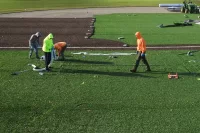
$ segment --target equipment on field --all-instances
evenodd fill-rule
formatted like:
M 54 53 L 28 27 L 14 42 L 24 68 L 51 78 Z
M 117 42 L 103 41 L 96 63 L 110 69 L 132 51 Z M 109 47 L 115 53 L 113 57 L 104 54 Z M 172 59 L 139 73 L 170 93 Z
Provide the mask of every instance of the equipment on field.
M 118 40 L 125 39 L 124 37 L 118 37 Z
M 41 72 L 42 71 L 46 71 L 46 68 L 40 68 L 33 64 L 28 64 L 28 65 L 33 67 L 33 71 Z
M 181 11 L 181 7 L 167 7 L 167 10 L 173 12 L 180 12 Z
M 41 72 L 42 71 L 46 71 L 46 68 L 36 68 L 38 69 L 34 68 L 33 67 L 33 71 Z
M 181 9 L 181 12 L 184 13 L 199 13 L 199 9 L 200 10 L 198 6 L 194 3 L 193 3 L 189 0 L 188 4 L 186 1 L 186 0 L 183 2 L 183 5 Z
M 184 4 L 159 4 L 159 7 L 162 7 L 167 9 L 168 11 L 173 12 L 180 12 L 183 5 Z
M 188 26 L 192 26 L 192 23 L 190 22 L 174 22 L 174 24 L 168 25 L 163 25 L 163 24 L 156 26 L 160 28 L 174 27 L 181 27 Z
M 178 73 L 174 74 L 169 73 L 168 75 L 168 79 L 174 79 L 172 78 L 177 79 L 179 78 Z
M 128 44 L 123 44 L 123 47 L 128 47 Z
M 190 51 L 188 51 L 187 54 L 188 56 L 192 56 L 194 54 Z
M 73 53 L 71 54 L 80 55 L 87 55 L 100 56 L 122 56 L 131 55 L 135 55 L 138 53 L 122 53 L 118 52 L 110 53 L 104 54 L 106 53 L 93 53 L 83 52 L 79 52 L 77 53 Z
M 197 50 L 190 50 L 190 51 L 182 53 L 177 54 L 180 55 L 184 55 L 193 56 L 195 52 L 200 52 Z
M 117 58 L 117 56 L 109 56 L 109 58 Z
M 159 4 L 159 7 L 182 7 L 184 5 L 182 4 L 176 3 L 178 4 Z
M 45 56 L 44 55 L 40 57 L 40 61 L 41 60 L 45 61 Z
M 39 76 L 40 74 L 41 76 L 45 74 L 43 72 L 39 72 Z

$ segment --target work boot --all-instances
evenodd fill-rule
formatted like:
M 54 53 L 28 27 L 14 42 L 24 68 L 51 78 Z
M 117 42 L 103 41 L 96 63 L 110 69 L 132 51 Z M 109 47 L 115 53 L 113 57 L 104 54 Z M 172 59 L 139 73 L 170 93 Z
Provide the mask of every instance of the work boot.
M 150 69 L 146 69 L 146 72 L 150 72 L 152 70 Z
M 66 58 L 61 58 L 61 61 L 64 61 L 65 59 Z
M 163 28 L 164 27 L 162 23 L 160 26 L 159 24 L 159 28 Z
M 130 72 L 135 73 L 137 71 L 135 69 L 131 69 Z
M 49 67 L 48 65 L 49 69 L 53 68 L 50 64 Z
M 50 68 L 46 68 L 46 72 L 50 72 L 51 71 Z

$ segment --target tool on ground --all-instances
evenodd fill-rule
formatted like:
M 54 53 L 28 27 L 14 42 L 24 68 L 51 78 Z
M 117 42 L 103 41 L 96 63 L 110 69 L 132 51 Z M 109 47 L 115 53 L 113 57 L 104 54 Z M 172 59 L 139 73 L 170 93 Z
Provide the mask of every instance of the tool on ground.
M 168 79 L 178 79 L 179 78 L 178 73 L 174 74 L 169 73 L 168 75 Z

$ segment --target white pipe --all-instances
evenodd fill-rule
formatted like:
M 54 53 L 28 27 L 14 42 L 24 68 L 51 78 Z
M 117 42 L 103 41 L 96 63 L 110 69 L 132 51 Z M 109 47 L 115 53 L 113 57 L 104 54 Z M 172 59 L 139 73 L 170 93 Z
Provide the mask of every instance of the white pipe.
M 159 4 L 159 7 L 181 7 L 185 5 L 182 4 Z

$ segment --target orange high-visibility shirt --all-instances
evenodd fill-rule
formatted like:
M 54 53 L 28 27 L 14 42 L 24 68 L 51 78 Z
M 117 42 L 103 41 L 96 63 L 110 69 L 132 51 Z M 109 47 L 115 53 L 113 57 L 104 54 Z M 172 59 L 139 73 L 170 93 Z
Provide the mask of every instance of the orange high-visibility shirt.
M 141 35 L 140 32 L 136 32 L 135 35 L 137 39 L 137 51 L 141 51 L 142 53 L 146 52 L 146 43 L 144 39 Z
M 58 56 L 60 56 L 61 51 L 65 49 L 67 45 L 66 42 L 58 42 L 54 44 L 54 48 L 55 48 L 57 52 L 58 50 Z

